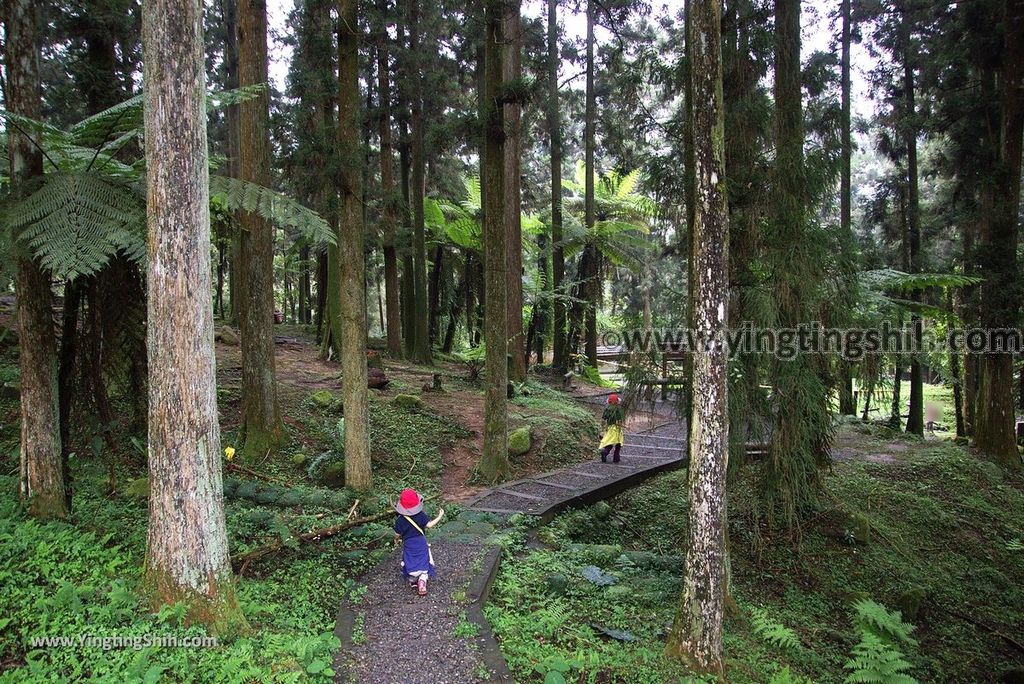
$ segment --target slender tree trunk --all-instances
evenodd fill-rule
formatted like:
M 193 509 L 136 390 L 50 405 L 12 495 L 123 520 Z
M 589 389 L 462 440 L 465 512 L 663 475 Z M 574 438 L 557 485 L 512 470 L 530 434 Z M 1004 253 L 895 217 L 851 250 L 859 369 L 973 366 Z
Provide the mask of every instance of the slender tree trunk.
M 984 225 L 981 241 L 982 272 L 987 276 L 981 285 L 982 299 L 982 325 L 990 330 L 1018 327 L 1020 289 L 1016 250 L 1007 247 L 1017 245 L 1021 178 L 1022 134 L 1024 130 L 1024 0 L 1004 0 L 1003 26 L 1006 30 L 1002 62 L 999 144 L 991 217 Z M 1015 440 L 1015 414 L 1012 394 L 1013 378 L 1013 354 L 989 351 L 980 357 L 975 429 L 975 443 L 979 450 L 995 459 L 1003 467 L 1018 471 L 1023 464 Z
M 531 350 L 536 353 L 536 361 L 539 365 L 545 362 L 545 346 L 550 327 L 551 294 L 549 261 L 550 257 L 548 236 L 542 232 L 537 235 L 537 246 L 538 250 L 537 265 L 540 282 L 544 284 L 543 290 L 534 304 L 535 334 L 532 347 L 528 343 L 526 349 L 526 362 L 528 367 Z
M 505 113 L 507 137 L 504 148 L 505 180 L 504 188 L 505 196 L 504 206 L 507 235 L 507 292 L 509 359 L 509 379 L 514 382 L 526 381 L 527 370 L 526 353 L 523 334 L 523 309 L 522 276 L 523 268 L 521 218 L 521 196 L 522 106 L 517 101 L 505 104 Z M 506 84 L 518 82 L 522 77 L 521 55 L 523 40 L 520 0 L 505 0 L 506 13 L 503 27 L 505 38 L 503 61 L 503 80 Z
M 487 481 L 494 482 L 504 478 L 509 468 L 507 445 L 507 407 L 508 349 L 506 288 L 507 284 L 506 229 L 504 223 L 504 149 L 505 139 L 504 109 L 500 100 L 503 69 L 502 44 L 504 40 L 502 0 L 485 0 L 485 22 L 486 26 L 484 96 L 485 117 L 482 122 L 485 138 L 486 182 L 483 199 L 485 210 L 484 241 L 486 283 L 485 288 L 485 362 L 486 382 L 484 439 L 480 471 Z
M 584 138 L 585 156 L 585 229 L 588 234 L 592 233 L 596 222 L 594 181 L 596 173 L 595 160 L 596 113 L 594 38 L 595 9 L 594 0 L 587 0 L 586 83 Z M 585 352 L 589 365 L 597 368 L 597 352 L 596 315 L 601 284 L 599 279 L 596 249 L 589 242 L 584 249 L 584 254 L 581 260 L 581 274 L 585 304 L 584 308 Z M 584 264 L 588 267 L 583 269 Z
M 149 440 L 150 492 L 149 522 L 144 582 L 154 608 L 184 602 L 189 622 L 202 623 L 215 634 L 233 634 L 248 627 L 235 599 L 228 547 L 222 489 L 220 438 L 217 409 L 210 265 L 210 229 L 202 7 L 198 0 L 147 0 L 143 7 L 144 84 L 146 145 L 149 266 L 148 272 Z
M 903 84 L 906 101 L 906 115 L 909 121 L 906 132 L 908 201 L 909 251 L 911 273 L 919 273 L 921 266 L 921 235 L 919 197 L 919 181 L 917 151 L 918 126 L 916 122 L 915 87 L 914 71 L 916 63 L 912 44 L 910 18 L 904 8 L 901 20 L 904 24 L 903 33 Z M 906 432 L 924 436 L 923 372 L 921 358 L 917 353 L 911 356 L 911 369 L 909 413 L 906 425 Z M 920 331 L 921 319 L 915 313 L 911 320 L 915 338 L 920 344 L 921 336 Z M 921 301 L 921 293 L 916 290 L 910 294 L 913 301 Z
M 372 484 L 369 438 L 366 345 L 367 328 L 362 187 L 363 154 L 360 138 L 360 114 L 358 56 L 359 36 L 357 0 L 338 0 L 339 42 L 338 154 L 341 165 L 341 208 L 338 234 L 341 332 L 340 349 L 342 372 L 342 395 L 345 418 L 345 484 L 357 490 L 369 490 Z
M 273 226 L 255 213 L 243 211 L 240 216 L 242 226 L 240 275 L 245 284 L 240 319 L 242 363 L 242 417 L 245 440 L 243 454 L 248 458 L 263 458 L 267 451 L 275 449 L 282 439 L 282 426 L 276 388 L 273 326 L 274 308 Z M 240 179 L 266 186 L 271 184 L 268 109 L 269 95 L 264 93 L 258 97 L 242 103 L 240 109 Z M 238 29 L 240 87 L 267 83 L 267 25 L 265 0 L 241 0 Z
M 562 292 L 565 270 L 565 265 L 562 228 L 562 139 L 560 116 L 558 78 L 560 55 L 558 40 L 557 11 L 558 0 L 548 0 L 547 34 L 548 62 L 548 120 L 550 135 L 552 264 L 552 290 L 555 296 L 553 303 L 553 367 L 560 372 L 567 368 L 565 331 L 566 325 L 566 308 Z
M 728 456 L 728 353 L 723 345 L 716 345 L 710 352 L 694 354 L 694 385 L 689 453 L 688 539 L 683 594 L 666 649 L 667 654 L 680 659 L 698 671 L 722 674 L 722 627 L 725 610 L 726 562 L 726 479 Z M 694 169 L 697 204 L 695 215 L 694 263 L 703 275 L 695 299 L 695 327 L 705 335 L 721 339 L 728 324 L 728 216 L 724 140 L 724 118 L 721 51 L 721 0 L 691 3 L 691 14 L 687 19 L 688 36 L 694 38 L 690 74 L 695 101 L 692 131 L 696 164 Z
M 224 54 L 227 89 L 236 89 L 239 85 L 238 28 L 238 0 L 223 0 L 223 10 L 226 37 Z M 240 271 L 241 253 L 241 230 L 235 226 L 231 240 L 229 277 L 230 305 L 230 322 L 240 323 L 241 308 L 244 297 L 244 285 Z M 229 105 L 226 110 L 228 170 L 228 175 L 233 178 L 240 178 L 240 105 Z
M 431 343 L 429 331 L 427 272 L 424 207 L 426 162 L 425 155 L 425 125 L 423 115 L 423 70 L 426 66 L 423 59 L 421 39 L 422 28 L 420 0 L 409 0 L 410 22 L 410 37 L 409 50 L 414 58 L 415 68 L 412 77 L 414 90 L 411 110 L 412 144 L 412 172 L 410 197 L 413 216 L 413 299 L 416 314 L 412 322 L 415 333 L 412 357 L 417 363 L 432 364 Z
M 842 0 L 841 11 L 842 26 L 841 31 L 841 83 L 842 87 L 841 108 L 841 187 L 840 191 L 841 217 L 841 230 L 844 235 L 852 235 L 851 216 L 851 156 L 852 152 L 851 135 L 851 69 L 850 56 L 851 34 L 851 0 Z M 840 361 L 841 381 L 839 394 L 840 404 L 840 413 L 844 415 L 856 415 L 856 404 L 853 399 L 853 389 L 852 370 L 849 362 Z
M 28 504 L 30 514 L 41 519 L 66 517 L 68 513 L 62 456 L 58 394 L 58 363 L 54 332 L 50 278 L 27 253 L 17 255 L 16 294 L 21 382 L 20 497 Z M 5 0 L 5 105 L 9 112 L 39 120 L 41 110 L 39 76 L 40 45 L 37 33 L 38 20 L 37 11 L 31 0 Z M 8 133 L 8 148 L 12 194 L 19 195 L 30 180 L 43 174 L 42 157 L 29 138 L 12 128 Z
M 432 345 L 438 341 L 441 313 L 441 303 L 444 297 L 442 292 L 444 276 L 444 247 L 441 243 L 435 247 L 430 272 L 430 277 L 428 286 L 429 302 L 429 335 Z
M 378 91 L 380 106 L 379 135 L 380 141 L 380 167 L 383 204 L 381 217 L 383 240 L 383 254 L 385 278 L 386 320 L 386 334 L 389 353 L 395 358 L 402 355 L 400 297 L 397 256 L 395 241 L 399 217 L 400 198 L 397 193 L 394 176 L 394 156 L 392 140 L 390 72 L 386 15 L 388 0 L 378 0 L 378 11 L 382 17 L 378 35 L 377 62 Z

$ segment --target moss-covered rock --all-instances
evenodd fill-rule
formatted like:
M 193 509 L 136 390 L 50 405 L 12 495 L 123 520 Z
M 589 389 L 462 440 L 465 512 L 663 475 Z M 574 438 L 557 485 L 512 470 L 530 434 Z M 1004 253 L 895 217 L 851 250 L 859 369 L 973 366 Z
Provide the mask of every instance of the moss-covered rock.
M 870 543 L 872 526 L 870 521 L 866 515 L 859 513 L 850 516 L 848 523 L 849 527 L 849 531 L 855 543 L 865 545 Z
M 568 586 L 568 579 L 563 573 L 551 573 L 546 576 L 545 581 L 548 590 L 554 594 L 559 595 L 563 595 L 566 593 Z
M 337 397 L 331 391 L 324 389 L 320 389 L 312 392 L 309 398 L 311 403 L 316 406 L 324 409 L 332 407 L 337 402 Z
M 412 410 L 419 410 L 423 409 L 423 403 L 420 397 L 408 394 L 397 394 L 392 400 L 392 404 L 401 408 Z
M 345 467 L 344 460 L 337 460 L 324 467 L 321 473 L 320 480 L 325 484 L 331 486 L 339 487 L 344 485 L 345 477 Z
M 367 351 L 367 368 L 382 369 L 384 368 L 382 356 L 378 351 Z
M 896 605 L 906 620 L 915 620 L 918 616 L 922 608 L 928 597 L 927 591 L 923 587 L 917 586 L 903 592 L 897 600 Z
M 131 480 L 124 490 L 124 496 L 132 499 L 144 501 L 148 499 L 150 491 L 148 476 Z
M 599 501 L 592 506 L 590 510 L 596 519 L 601 520 L 607 520 L 611 515 L 613 511 L 611 505 L 604 501 Z
M 306 465 L 309 459 L 308 455 L 304 453 L 300 452 L 292 455 L 291 460 L 292 464 L 299 467 L 302 467 Z
M 524 426 L 509 432 L 508 443 L 509 456 L 520 456 L 525 454 L 531 449 L 531 435 L 529 426 Z

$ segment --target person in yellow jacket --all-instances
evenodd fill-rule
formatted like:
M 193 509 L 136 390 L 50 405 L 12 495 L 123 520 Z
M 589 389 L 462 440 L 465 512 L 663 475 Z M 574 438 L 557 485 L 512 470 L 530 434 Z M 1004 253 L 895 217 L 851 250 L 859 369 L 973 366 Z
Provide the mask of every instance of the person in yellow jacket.
M 620 463 L 620 451 L 624 441 L 623 425 L 625 418 L 624 410 L 620 404 L 618 395 L 614 393 L 608 396 L 607 404 L 603 412 L 602 419 L 606 426 L 605 432 L 600 444 L 601 461 L 606 464 L 609 454 L 613 454 L 613 463 Z

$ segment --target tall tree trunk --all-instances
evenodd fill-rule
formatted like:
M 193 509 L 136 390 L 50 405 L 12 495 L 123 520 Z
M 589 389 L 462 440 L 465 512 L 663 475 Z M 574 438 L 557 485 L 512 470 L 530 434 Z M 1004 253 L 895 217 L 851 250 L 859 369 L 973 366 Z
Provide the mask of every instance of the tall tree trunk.
M 722 627 L 725 609 L 726 559 L 726 478 L 728 458 L 728 354 L 724 345 L 715 345 L 710 352 L 694 353 L 693 370 L 694 389 L 690 423 L 689 458 L 688 537 L 682 599 L 665 649 L 668 655 L 681 659 L 698 671 L 722 674 Z M 694 302 L 696 328 L 709 339 L 722 339 L 728 324 L 728 216 L 724 140 L 724 118 L 721 51 L 721 0 L 691 3 L 691 15 L 687 17 L 688 44 L 693 37 L 690 75 L 694 100 L 692 131 L 696 164 L 693 170 L 697 202 L 694 225 L 695 266 L 702 275 Z
M 369 438 L 366 344 L 367 335 L 362 172 L 363 163 L 360 134 L 358 50 L 359 36 L 357 0 L 338 0 L 339 42 L 338 155 L 341 167 L 341 207 L 338 237 L 340 276 L 340 294 L 342 391 L 345 419 L 345 484 L 357 490 L 369 490 L 372 484 Z
M 529 343 L 526 348 L 526 358 L 527 366 L 531 351 L 536 352 L 536 361 L 539 365 L 545 362 L 545 346 L 550 327 L 550 317 L 551 301 L 549 297 L 552 292 L 549 271 L 550 255 L 548 247 L 549 241 L 547 234 L 542 232 L 537 235 L 537 247 L 538 251 L 537 264 L 539 279 L 543 285 L 543 289 L 534 304 L 535 334 L 532 349 Z
M 842 0 L 841 11 L 841 91 L 841 185 L 840 193 L 841 223 L 841 230 L 844 236 L 852 234 L 851 213 L 851 156 L 852 152 L 851 135 L 851 0 Z M 856 405 L 853 396 L 852 370 L 849 362 L 840 361 L 841 381 L 839 392 L 840 413 L 844 415 L 856 415 Z
M 153 608 L 183 602 L 187 607 L 186 620 L 204 624 L 215 634 L 233 634 L 248 627 L 235 599 L 229 555 L 223 499 L 211 299 L 209 191 L 206 124 L 202 6 L 199 0 L 147 0 L 143 7 L 144 82 L 146 146 L 149 265 L 148 274 L 149 438 L 150 506 L 144 582 Z
M 274 312 L 273 225 L 255 213 L 244 211 L 240 213 L 241 232 L 240 271 L 244 294 L 240 314 L 240 328 L 242 367 L 242 420 L 245 439 L 243 453 L 246 458 L 263 458 L 267 452 L 276 448 L 282 439 L 282 426 L 276 388 L 273 326 Z M 271 183 L 268 109 L 269 95 L 265 92 L 259 96 L 242 103 L 240 109 L 240 179 L 268 187 Z M 267 83 L 267 21 L 265 0 L 240 0 L 238 30 L 240 87 Z
M 596 95 L 595 91 L 594 28 L 596 10 L 593 0 L 587 0 L 586 76 L 585 118 L 584 135 L 585 157 L 585 229 L 588 234 L 592 234 L 596 222 L 595 201 L 595 177 Z M 585 304 L 584 308 L 585 352 L 589 365 L 597 368 L 597 352 L 596 315 L 601 284 L 599 278 L 598 257 L 595 247 L 588 242 L 584 249 L 584 254 L 581 260 L 581 275 Z
M 422 28 L 420 0 L 409 0 L 410 25 L 409 51 L 413 55 L 415 67 L 412 76 L 414 90 L 411 109 L 412 147 L 412 172 L 410 197 L 413 219 L 413 300 L 416 313 L 412 325 L 415 331 L 412 359 L 420 364 L 432 364 L 431 341 L 429 334 L 427 267 L 424 208 L 426 163 L 425 154 L 425 124 L 423 114 L 423 74 L 426 67 L 421 40 Z
M 1018 242 L 1018 222 L 1020 197 L 1022 142 L 1024 127 L 1024 0 L 1003 0 L 1005 32 L 1002 66 L 998 162 L 996 168 L 991 217 L 983 226 L 980 251 L 982 271 L 986 276 L 981 285 L 982 299 L 982 325 L 989 330 L 1018 327 L 1020 287 L 1015 246 Z M 1015 442 L 1015 414 L 1012 394 L 1013 380 L 1013 354 L 990 351 L 981 356 L 978 363 L 979 376 L 975 424 L 975 443 L 979 450 L 995 459 L 1002 466 L 1016 470 L 1021 468 L 1021 458 Z
M 21 380 L 20 497 L 29 505 L 29 514 L 41 519 L 66 517 L 68 513 L 61 445 L 60 416 L 58 401 L 58 362 L 54 334 L 51 285 L 49 275 L 25 252 L 17 254 L 16 294 Z M 6 107 L 10 112 L 35 119 L 41 116 L 39 71 L 40 45 L 37 33 L 38 19 L 36 7 L 31 0 L 5 0 L 5 62 L 7 81 L 5 85 Z M 8 135 L 11 193 L 16 196 L 23 193 L 27 182 L 43 174 L 42 155 L 27 136 L 10 128 Z
M 566 325 L 566 307 L 562 292 L 565 270 L 565 264 L 562 229 L 562 136 L 560 116 L 558 77 L 559 67 L 561 61 L 558 40 L 557 11 L 558 0 L 548 0 L 547 34 L 548 62 L 548 121 L 550 136 L 552 263 L 552 290 L 555 296 L 553 303 L 553 365 L 556 370 L 563 371 L 567 368 L 565 331 Z
M 503 478 L 509 469 L 507 445 L 507 406 L 508 350 L 506 289 L 507 285 L 506 231 L 504 223 L 504 154 L 505 134 L 504 109 L 500 100 L 503 69 L 502 44 L 504 40 L 502 0 L 485 0 L 485 22 L 486 26 L 484 96 L 485 117 L 482 122 L 485 139 L 486 182 L 483 200 L 485 209 L 484 250 L 486 280 L 485 289 L 485 363 L 486 381 L 484 438 L 480 472 L 487 481 L 494 482 Z
M 444 285 L 444 244 L 439 244 L 435 247 L 430 272 L 430 277 L 428 286 L 429 302 L 429 335 L 432 345 L 438 341 L 441 313 L 441 303 L 444 298 L 442 290 Z
M 522 259 L 521 196 L 522 106 L 517 102 L 510 102 L 505 105 L 505 113 L 507 137 L 504 149 L 505 177 L 504 189 L 505 195 L 504 207 L 507 236 L 507 298 L 509 354 L 509 379 L 514 382 L 525 382 L 527 373 L 526 351 L 524 346 L 523 327 Z M 518 82 L 522 77 L 521 55 L 523 43 L 523 33 L 520 0 L 505 0 L 506 13 L 503 27 L 505 38 L 503 61 L 503 80 L 506 84 Z
M 386 320 L 386 334 L 389 353 L 396 358 L 402 355 L 400 297 L 397 256 L 395 241 L 399 217 L 400 198 L 397 193 L 394 176 L 394 156 L 392 140 L 390 72 L 387 25 L 387 0 L 378 0 L 377 6 L 381 19 L 378 36 L 377 57 L 377 71 L 380 112 L 379 126 L 381 189 L 383 202 L 381 215 L 385 280 Z
M 911 35 L 911 20 L 904 7 L 901 18 L 902 23 L 903 81 L 907 122 L 906 129 L 908 204 L 908 209 L 910 273 L 918 273 L 921 267 L 921 237 L 917 148 L 918 126 L 916 122 L 915 87 L 914 71 L 916 64 Z M 923 372 L 921 358 L 917 353 L 911 356 L 911 369 L 909 413 L 906 425 L 906 432 L 924 436 Z M 918 345 L 921 340 L 920 328 L 922 321 L 915 313 L 910 320 Z M 910 294 L 913 301 L 921 301 L 921 292 L 916 290 Z
M 239 85 L 238 26 L 238 12 L 239 0 L 223 0 L 223 12 L 226 38 L 224 55 L 226 76 L 225 86 L 229 89 L 236 89 Z M 229 276 L 230 304 L 230 322 L 240 323 L 242 301 L 244 297 L 244 285 L 240 271 L 241 253 L 241 230 L 235 226 L 231 241 Z M 228 175 L 233 178 L 240 178 L 240 104 L 228 105 L 226 110 L 227 140 L 227 163 Z
M 806 174 L 803 156 L 804 137 L 800 69 L 800 0 L 777 0 L 775 4 L 775 80 L 774 84 L 776 155 L 772 208 L 774 297 L 778 304 L 778 324 L 788 328 L 809 322 L 816 309 L 808 283 L 792 274 L 807 271 L 806 266 L 795 261 L 801 258 L 799 247 L 808 241 L 806 213 Z M 791 530 L 806 506 L 815 500 L 820 484 L 819 469 L 828 463 L 828 443 L 831 419 L 828 413 L 827 388 L 811 355 L 801 354 L 789 361 L 775 360 L 772 365 L 774 393 L 777 409 L 764 470 L 764 490 L 773 514 L 778 506 L 787 525 Z

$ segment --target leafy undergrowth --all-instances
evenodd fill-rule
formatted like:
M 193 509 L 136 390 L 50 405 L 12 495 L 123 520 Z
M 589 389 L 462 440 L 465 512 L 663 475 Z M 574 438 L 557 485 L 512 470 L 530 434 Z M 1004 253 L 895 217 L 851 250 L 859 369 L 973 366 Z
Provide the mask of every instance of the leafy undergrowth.
M 826 479 L 820 510 L 808 516 L 798 545 L 755 522 L 757 469 L 751 466 L 730 485 L 730 535 L 735 611 L 726 624 L 725 651 L 730 682 L 933 682 L 993 681 L 1021 670 L 1023 655 L 995 632 L 1019 641 L 1020 606 L 1024 604 L 1024 482 L 949 442 L 909 442 L 897 461 L 883 464 L 855 461 L 837 463 Z M 504 562 L 488 613 L 517 681 L 542 681 L 553 670 L 569 682 L 675 682 L 678 673 L 661 659 L 665 635 L 679 600 L 685 520 L 686 472 L 677 471 L 650 481 L 608 502 L 560 516 L 538 536 L 551 547 Z

